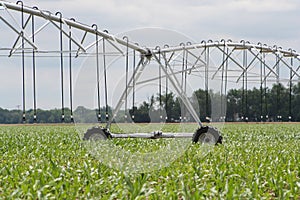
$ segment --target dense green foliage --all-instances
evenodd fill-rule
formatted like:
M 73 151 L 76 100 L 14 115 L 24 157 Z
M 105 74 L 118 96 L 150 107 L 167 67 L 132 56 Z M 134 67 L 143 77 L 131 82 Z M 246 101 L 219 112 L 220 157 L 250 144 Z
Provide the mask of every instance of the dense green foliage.
M 224 144 L 214 147 L 205 157 L 201 156 L 201 151 L 198 144 L 190 146 L 188 150 L 178 159 L 169 166 L 158 171 L 142 174 L 125 174 L 120 171 L 116 171 L 105 166 L 87 152 L 73 126 L 0 126 L 0 198 L 17 199 L 42 199 L 46 198 L 59 199 L 85 199 L 89 198 L 102 199 L 184 199 L 206 199 L 223 198 L 232 199 L 300 199 L 300 124 L 230 124 L 223 127 Z M 163 140 L 123 140 L 124 147 L 134 150 L 135 147 L 149 149 L 154 144 L 159 145 Z M 167 125 L 166 128 L 170 130 L 173 125 Z M 112 131 L 118 130 L 112 127 Z

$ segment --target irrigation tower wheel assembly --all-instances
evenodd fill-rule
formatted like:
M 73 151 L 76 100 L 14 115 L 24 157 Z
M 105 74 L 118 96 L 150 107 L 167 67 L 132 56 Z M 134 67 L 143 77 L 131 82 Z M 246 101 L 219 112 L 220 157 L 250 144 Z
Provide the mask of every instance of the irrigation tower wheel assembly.
M 193 143 L 207 144 L 212 145 L 222 144 L 222 139 L 223 139 L 220 132 L 215 128 L 214 127 L 204 126 L 196 130 L 196 132 L 192 134 L 190 133 L 164 133 L 160 131 L 156 131 L 151 133 L 144 133 L 122 134 L 117 134 L 109 133 L 111 132 L 107 129 L 99 126 L 95 126 L 87 130 L 84 134 L 83 139 L 86 140 L 96 141 L 99 140 L 105 140 L 115 138 L 141 138 L 150 139 L 171 138 L 191 138 Z
M 106 129 L 99 127 L 93 127 L 89 129 L 85 132 L 83 139 L 86 140 L 96 141 L 99 140 L 106 140 L 111 138 L 111 137 L 110 133 Z

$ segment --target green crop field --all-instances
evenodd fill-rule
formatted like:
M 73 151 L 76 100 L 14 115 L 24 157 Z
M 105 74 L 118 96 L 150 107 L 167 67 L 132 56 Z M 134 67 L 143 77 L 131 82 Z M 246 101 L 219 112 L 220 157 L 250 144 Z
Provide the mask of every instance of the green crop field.
M 224 144 L 213 147 L 204 157 L 198 144 L 189 146 L 185 152 L 167 167 L 147 173 L 127 173 L 107 167 L 87 151 L 73 126 L 0 126 L 0 199 L 149 199 L 300 199 L 300 124 L 227 124 L 222 130 Z M 159 147 L 165 140 L 145 140 L 139 139 L 135 140 L 123 139 L 125 140 L 112 141 L 130 150 L 150 149 Z M 174 125 L 166 125 L 167 130 L 172 130 Z

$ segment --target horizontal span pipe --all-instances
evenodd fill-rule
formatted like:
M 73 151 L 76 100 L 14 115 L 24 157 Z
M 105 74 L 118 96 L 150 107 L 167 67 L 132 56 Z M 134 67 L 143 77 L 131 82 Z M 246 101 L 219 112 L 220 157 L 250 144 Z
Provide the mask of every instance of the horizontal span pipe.
M 111 137 L 114 138 L 146 138 L 150 139 L 167 138 L 192 138 L 194 133 L 162 133 L 161 135 L 157 135 L 154 133 L 141 133 L 123 134 L 113 134 L 112 132 Z

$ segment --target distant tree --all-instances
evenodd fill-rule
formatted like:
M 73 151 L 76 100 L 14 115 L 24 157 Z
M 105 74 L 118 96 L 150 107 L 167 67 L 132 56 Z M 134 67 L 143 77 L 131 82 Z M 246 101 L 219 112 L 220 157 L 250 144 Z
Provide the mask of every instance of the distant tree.
M 230 121 L 234 121 L 239 120 L 240 116 L 241 118 L 242 112 L 241 114 L 242 108 L 242 93 L 240 89 L 233 89 L 229 91 L 227 95 L 227 120 Z
M 205 121 L 206 117 L 211 117 L 214 121 L 218 121 L 220 117 L 224 116 L 226 111 L 226 121 L 232 121 L 241 120 L 241 117 L 247 115 L 250 121 L 260 121 L 260 115 L 268 115 L 270 120 L 281 120 L 288 121 L 289 114 L 289 89 L 280 83 L 273 85 L 271 89 L 263 88 L 263 94 L 261 89 L 254 88 L 245 92 L 247 95 L 247 106 L 246 104 L 242 89 L 233 89 L 229 90 L 226 96 L 211 90 L 207 93 L 205 90 L 199 89 L 194 92 L 192 97 L 187 97 L 196 110 L 201 121 Z M 134 122 L 160 122 L 161 120 L 169 122 L 176 122 L 180 120 L 180 117 L 189 121 L 193 121 L 193 118 L 181 99 L 170 91 L 169 93 L 160 95 L 159 94 L 153 95 L 146 101 L 128 110 L 130 116 L 134 115 Z M 72 112 L 76 123 L 98 123 L 97 117 L 98 109 L 88 109 L 82 106 L 79 106 Z M 47 110 L 37 109 L 37 123 L 61 123 L 61 109 L 55 109 Z M 9 110 L 0 108 L 0 123 L 5 124 L 11 124 L 22 123 L 22 110 Z M 292 121 L 300 121 L 300 82 L 293 85 L 292 92 Z M 26 112 L 26 123 L 34 123 L 34 111 L 31 109 Z M 120 110 L 114 121 L 125 122 L 125 110 Z M 71 112 L 69 108 L 65 108 L 65 123 L 71 122 Z M 106 123 L 106 107 L 100 108 L 101 116 L 101 121 Z M 112 108 L 108 106 L 108 113 L 110 119 L 112 115 Z M 282 116 L 282 118 L 278 119 L 277 116 Z
M 292 108 L 292 114 L 293 120 L 298 121 L 300 121 L 300 82 L 298 82 L 295 86 L 294 84 L 293 91 Z
M 135 116 L 135 122 L 150 122 L 149 112 L 150 110 L 150 103 L 147 103 L 145 100 L 138 108 L 136 111 Z
M 211 96 L 212 92 L 211 90 L 208 94 L 205 90 L 199 89 L 195 91 L 194 94 L 195 95 L 197 99 L 197 104 L 199 105 L 194 105 L 194 107 L 199 109 L 200 119 L 201 121 L 205 121 L 206 119 L 206 117 L 211 117 Z

